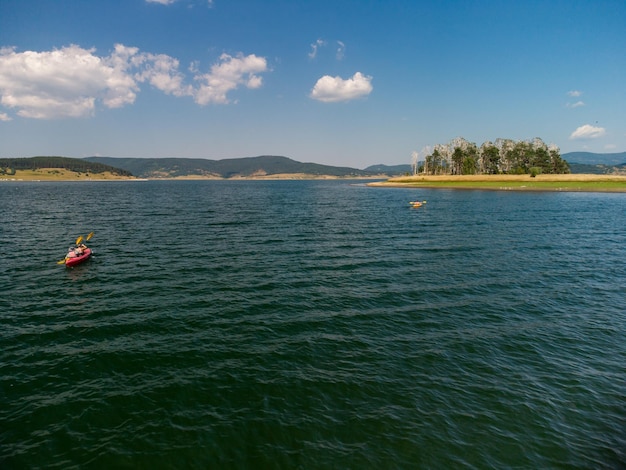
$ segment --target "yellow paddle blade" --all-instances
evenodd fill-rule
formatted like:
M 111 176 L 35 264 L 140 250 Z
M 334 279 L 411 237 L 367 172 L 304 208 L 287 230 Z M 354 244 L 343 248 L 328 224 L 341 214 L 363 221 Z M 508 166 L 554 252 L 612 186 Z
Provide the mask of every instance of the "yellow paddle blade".
M 88 241 L 94 236 L 94 232 L 91 232 L 87 235 L 86 240 L 87 241 Z
M 63 259 L 57 262 L 57 264 L 64 264 L 66 262 L 66 258 Z
M 81 236 L 83 235 L 79 236 L 76 240 L 75 244 L 77 245 L 83 240 L 83 236 Z

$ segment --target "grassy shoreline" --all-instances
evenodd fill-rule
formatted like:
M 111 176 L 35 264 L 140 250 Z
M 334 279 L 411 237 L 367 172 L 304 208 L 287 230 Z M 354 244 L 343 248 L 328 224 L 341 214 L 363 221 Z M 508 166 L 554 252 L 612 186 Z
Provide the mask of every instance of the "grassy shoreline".
M 15 175 L 0 175 L 0 182 L 13 181 L 68 181 L 114 181 L 137 180 L 135 177 L 122 176 L 108 172 L 98 173 L 80 173 L 60 168 L 41 168 L 34 170 L 16 170 Z
M 626 192 L 626 176 L 581 174 L 568 174 L 564 175 L 539 175 L 533 178 L 528 175 L 465 175 L 415 176 L 391 178 L 385 181 L 368 183 L 369 186 L 378 187 L 398 187 L 464 189 L 471 189 L 508 191 L 535 191 L 594 192 Z
M 384 181 L 370 182 L 366 185 L 374 187 L 400 187 L 462 189 L 533 191 L 558 191 L 615 192 L 626 192 L 626 176 L 618 175 L 569 174 L 565 175 L 539 175 L 533 178 L 528 175 L 449 175 L 427 176 L 422 175 L 390 178 Z M 298 174 L 262 175 L 226 179 L 193 175 L 173 178 L 141 178 L 122 176 L 110 173 L 89 174 L 51 168 L 43 168 L 35 170 L 18 170 L 15 175 L 0 175 L 0 182 L 13 181 L 64 181 L 135 181 L 158 180 L 219 180 L 230 181 L 253 180 L 319 180 L 338 179 L 347 180 L 368 178 L 341 178 L 333 176 Z

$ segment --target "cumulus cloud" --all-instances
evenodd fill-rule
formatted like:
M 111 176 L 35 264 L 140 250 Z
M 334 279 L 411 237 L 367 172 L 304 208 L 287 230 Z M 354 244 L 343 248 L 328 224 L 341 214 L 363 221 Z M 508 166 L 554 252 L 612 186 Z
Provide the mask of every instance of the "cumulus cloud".
M 108 107 L 117 107 L 134 101 L 137 88 L 134 80 L 128 76 L 124 68 L 116 67 L 119 54 L 126 51 L 115 51 L 107 60 L 93 55 L 94 50 L 72 45 L 62 49 L 44 52 L 27 51 L 19 54 L 13 49 L 0 49 L 0 104 L 6 107 L 18 109 L 18 115 L 29 118 L 78 117 L 93 114 L 95 99 L 100 98 Z
M 218 62 L 211 67 L 210 73 L 206 74 L 198 74 L 195 78 L 200 84 L 195 93 L 195 101 L 199 104 L 204 105 L 212 103 L 221 104 L 229 103 L 227 93 L 237 88 L 241 85 L 251 89 L 259 88 L 262 84 L 262 78 L 255 74 L 266 72 L 268 69 L 266 59 L 253 54 L 246 56 L 240 55 L 233 57 L 227 54 L 222 54 Z
M 597 127 L 587 124 L 579 127 L 569 136 L 570 140 L 581 140 L 594 139 L 602 137 L 606 134 L 606 130 L 601 127 Z
M 573 90 L 566 93 L 571 97 L 580 97 L 582 94 L 582 92 L 577 90 Z
M 324 102 L 334 102 L 347 101 L 363 97 L 369 95 L 373 89 L 371 82 L 373 77 L 364 75 L 360 72 L 356 72 L 351 78 L 345 80 L 338 76 L 332 77 L 327 75 L 320 78 L 316 83 L 311 92 L 310 98 Z
M 191 69 L 198 86 L 186 84 L 185 77 L 179 70 L 179 60 L 166 55 L 140 52 L 138 48 L 116 44 L 110 55 L 102 57 L 95 54 L 95 49 L 86 49 L 73 45 L 51 51 L 38 52 L 34 51 L 16 52 L 14 48 L 0 48 L 0 106 L 16 110 L 17 115 L 27 118 L 45 119 L 89 116 L 94 114 L 98 102 L 109 108 L 117 108 L 134 103 L 141 84 L 146 83 L 163 92 L 178 97 L 191 96 L 199 104 L 228 103 L 227 94 L 241 86 L 253 89 L 262 86 L 262 79 L 258 74 L 268 70 L 265 58 L 254 55 L 232 57 L 224 53 L 207 74 L 200 73 L 197 64 Z M 5 121 L 11 118 L 5 113 L 0 113 L 0 120 Z
M 143 69 L 134 76 L 140 82 L 148 82 L 154 87 L 167 94 L 171 94 L 175 96 L 189 96 L 193 95 L 193 87 L 184 84 L 184 75 L 178 71 L 179 64 L 179 60 L 163 54 L 150 54 L 146 53 L 133 58 L 132 64 Z

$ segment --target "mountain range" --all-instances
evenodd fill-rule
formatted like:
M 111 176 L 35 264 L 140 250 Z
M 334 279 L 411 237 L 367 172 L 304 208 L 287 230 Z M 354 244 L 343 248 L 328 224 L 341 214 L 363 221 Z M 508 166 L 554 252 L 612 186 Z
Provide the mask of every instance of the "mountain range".
M 411 165 L 372 165 L 362 170 L 349 167 L 341 167 L 311 163 L 302 163 L 283 156 L 264 156 L 216 160 L 197 158 L 131 158 L 94 156 L 82 159 L 62 157 L 40 157 L 0 159 L 0 174 L 14 174 L 15 170 L 43 168 L 63 168 L 80 173 L 99 173 L 106 171 L 121 175 L 133 176 L 141 178 L 223 178 L 280 177 L 324 178 L 328 177 L 345 178 L 385 178 L 410 174 L 412 170 Z M 603 154 L 584 152 L 565 153 L 562 158 L 568 162 L 572 173 L 601 174 L 626 174 L 626 152 Z
M 570 152 L 561 156 L 569 163 L 571 173 L 580 174 L 626 174 L 626 152 L 618 153 L 610 153 L 602 154 L 587 152 Z
M 216 160 L 197 158 L 130 158 L 93 156 L 84 160 L 122 169 L 142 178 L 208 177 L 221 178 L 254 177 L 265 177 L 275 175 L 293 175 L 297 174 L 318 177 L 328 176 L 337 177 L 372 178 L 379 177 L 383 178 L 408 174 L 412 171 L 410 164 L 388 166 L 382 164 L 370 166 L 362 170 L 348 167 L 340 167 L 311 163 L 302 163 L 283 156 L 262 156 Z M 626 152 L 602 154 L 586 152 L 571 152 L 561 155 L 568 162 L 572 173 L 591 173 L 600 174 L 626 172 Z
M 215 160 L 196 158 L 128 158 L 106 157 L 89 157 L 84 160 L 96 163 L 108 165 L 128 171 L 137 177 L 146 178 L 165 178 L 188 177 L 192 176 L 210 178 L 264 177 L 275 175 L 304 175 L 316 177 L 322 177 L 326 176 L 337 177 L 372 178 L 400 175 L 410 171 L 410 165 L 403 165 L 391 167 L 379 165 L 362 170 L 348 167 L 338 167 L 313 163 L 302 163 L 283 156 L 260 156 L 254 157 Z

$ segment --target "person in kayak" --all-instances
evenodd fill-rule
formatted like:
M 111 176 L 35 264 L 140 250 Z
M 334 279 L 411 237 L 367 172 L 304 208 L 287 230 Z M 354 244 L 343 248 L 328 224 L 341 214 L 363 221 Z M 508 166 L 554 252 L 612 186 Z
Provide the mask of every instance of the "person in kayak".
M 75 246 L 68 249 L 68 253 L 67 258 L 72 258 L 81 256 L 84 254 L 84 250 L 87 249 L 86 245 L 82 244 L 80 244 Z

